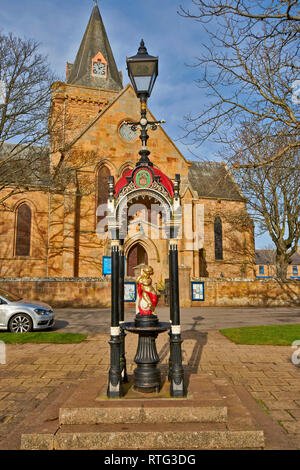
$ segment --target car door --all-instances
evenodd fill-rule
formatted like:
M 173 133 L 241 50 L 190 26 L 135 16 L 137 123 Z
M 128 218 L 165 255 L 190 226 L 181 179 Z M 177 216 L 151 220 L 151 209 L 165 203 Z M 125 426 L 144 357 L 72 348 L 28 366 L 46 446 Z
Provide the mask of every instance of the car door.
M 6 301 L 0 296 L 0 326 L 2 327 L 7 326 L 7 319 L 8 305 Z

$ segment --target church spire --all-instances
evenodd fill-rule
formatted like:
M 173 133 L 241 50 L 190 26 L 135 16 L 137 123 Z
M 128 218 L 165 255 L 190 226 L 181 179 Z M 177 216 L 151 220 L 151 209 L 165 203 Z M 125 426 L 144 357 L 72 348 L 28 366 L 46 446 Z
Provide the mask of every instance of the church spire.
M 121 72 L 118 71 L 99 9 L 97 2 L 95 2 L 92 13 L 83 38 L 75 60 L 74 64 L 67 64 L 67 83 L 119 91 L 123 88 L 122 83 Z

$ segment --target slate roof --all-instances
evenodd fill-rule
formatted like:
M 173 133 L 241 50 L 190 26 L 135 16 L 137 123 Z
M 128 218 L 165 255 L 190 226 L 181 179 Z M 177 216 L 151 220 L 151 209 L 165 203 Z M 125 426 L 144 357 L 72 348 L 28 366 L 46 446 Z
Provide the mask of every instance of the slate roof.
M 256 261 L 255 261 L 257 265 L 270 265 L 275 264 L 275 250 L 261 249 L 263 250 L 257 250 L 255 251 Z M 290 265 L 300 265 L 300 254 L 296 252 L 291 257 Z
M 192 187 L 197 193 L 199 197 L 219 199 L 226 199 L 240 201 L 246 201 L 239 187 L 226 167 L 223 163 L 206 161 L 202 162 L 195 162 L 193 161 L 189 169 L 188 176 L 188 180 Z
M 10 144 L 4 144 L 0 150 L 0 184 L 16 184 L 23 185 L 46 186 L 49 184 L 50 167 L 49 148 L 45 147 L 33 146 L 26 148 L 23 146 L 8 143 Z M 25 150 L 19 150 L 23 147 Z
M 4 144 L 0 150 L 0 185 L 1 183 L 10 184 L 24 184 L 29 185 L 48 186 L 50 179 L 50 163 L 49 148 L 45 147 L 32 146 L 9 158 L 6 163 L 1 163 L 8 155 L 14 155 L 15 144 Z M 227 199 L 239 201 L 245 201 L 237 185 L 227 169 L 223 164 L 214 162 L 192 162 L 188 175 L 188 179 L 193 189 L 197 193 L 199 198 Z M 21 148 L 18 145 L 17 149 Z
M 290 264 L 295 265 L 300 265 L 300 254 L 296 252 L 297 253 L 295 253 L 292 255 Z
M 121 74 L 118 70 L 103 22 L 98 6 L 95 4 L 87 27 L 77 55 L 74 64 L 68 64 L 68 72 L 67 83 L 87 86 L 95 88 L 99 88 L 119 91 L 123 88 L 122 83 Z M 92 60 L 96 55 L 100 51 L 107 62 L 107 77 L 105 78 L 92 76 L 91 72 Z

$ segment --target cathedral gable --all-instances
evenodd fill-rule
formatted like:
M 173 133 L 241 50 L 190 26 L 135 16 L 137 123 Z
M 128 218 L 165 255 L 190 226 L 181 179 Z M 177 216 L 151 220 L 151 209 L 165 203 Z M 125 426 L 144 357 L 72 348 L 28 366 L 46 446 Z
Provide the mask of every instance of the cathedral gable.
M 136 163 L 140 157 L 138 152 L 142 149 L 138 130 L 134 135 L 129 127 L 124 125 L 124 122 L 137 122 L 140 118 L 140 103 L 136 96 L 130 84 L 125 89 L 120 92 L 115 99 L 106 106 L 74 139 L 72 143 L 72 148 L 79 147 L 87 151 L 94 151 L 96 159 L 95 166 L 102 158 L 109 158 L 117 167 L 121 167 L 127 160 Z M 188 163 L 181 154 L 167 134 L 162 128 L 158 128 L 155 132 L 150 130 L 149 148 L 154 165 L 174 178 L 176 173 L 181 173 L 184 177 L 188 171 Z M 150 121 L 154 119 L 153 115 L 148 111 Z

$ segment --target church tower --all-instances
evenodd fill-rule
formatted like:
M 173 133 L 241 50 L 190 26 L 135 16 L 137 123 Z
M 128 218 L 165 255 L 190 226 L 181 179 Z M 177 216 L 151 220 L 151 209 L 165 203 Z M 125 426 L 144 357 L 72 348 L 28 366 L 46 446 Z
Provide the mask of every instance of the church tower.
M 96 88 L 119 91 L 122 89 L 122 74 L 118 71 L 101 15 L 97 4 L 95 4 L 77 55 L 74 64 L 67 63 L 67 84 L 81 85 Z
M 88 196 L 84 197 L 82 193 L 89 193 L 91 198 L 95 198 L 95 177 L 94 172 L 101 157 L 101 150 L 98 144 L 93 151 L 90 140 L 85 139 L 84 134 L 91 125 L 118 96 L 123 91 L 122 74 L 118 70 L 98 6 L 95 4 L 73 65 L 67 62 L 66 73 L 66 82 L 55 82 L 52 87 L 51 120 L 53 124 L 50 141 L 51 155 L 51 168 L 53 173 L 64 164 L 68 168 L 78 169 L 73 173 L 73 178 L 63 181 L 66 190 L 50 195 L 48 262 L 48 276 L 78 276 L 83 275 L 80 269 L 81 264 L 81 258 L 86 256 L 82 245 L 94 246 L 99 250 L 99 241 L 95 238 L 94 214 L 96 213 L 95 202 L 90 202 Z M 91 220 L 91 229 L 87 232 L 92 234 L 89 239 L 83 238 L 89 236 L 84 230 L 84 219 L 87 226 L 89 216 Z M 100 268 L 93 271 L 93 267 L 83 274 L 100 275 Z M 100 260 L 100 252 L 96 259 Z M 85 209 L 85 199 L 88 201 Z M 90 159 L 95 158 L 94 162 Z M 105 182 L 102 186 L 106 187 Z
M 52 119 L 57 122 L 57 130 L 52 133 L 51 144 L 52 153 L 68 147 L 79 132 L 93 120 L 120 92 L 123 88 L 122 81 L 122 73 L 118 70 L 100 12 L 97 4 L 94 5 L 87 27 L 73 65 L 67 61 L 66 72 L 66 82 L 56 82 L 52 87 Z

